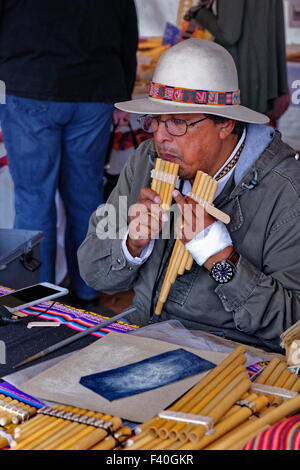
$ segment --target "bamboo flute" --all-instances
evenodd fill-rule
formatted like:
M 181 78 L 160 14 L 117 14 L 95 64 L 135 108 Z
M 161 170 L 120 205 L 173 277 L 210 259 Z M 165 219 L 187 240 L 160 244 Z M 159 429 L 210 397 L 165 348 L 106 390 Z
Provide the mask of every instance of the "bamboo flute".
M 271 411 L 266 415 L 261 417 L 254 421 L 249 422 L 247 426 L 243 429 L 233 433 L 230 437 L 226 438 L 226 436 L 217 441 L 212 445 L 207 448 L 213 450 L 225 450 L 245 438 L 247 438 L 260 429 L 265 426 L 274 424 L 289 415 L 297 412 L 300 408 L 300 394 L 296 397 L 288 400 L 277 407 L 272 407 Z

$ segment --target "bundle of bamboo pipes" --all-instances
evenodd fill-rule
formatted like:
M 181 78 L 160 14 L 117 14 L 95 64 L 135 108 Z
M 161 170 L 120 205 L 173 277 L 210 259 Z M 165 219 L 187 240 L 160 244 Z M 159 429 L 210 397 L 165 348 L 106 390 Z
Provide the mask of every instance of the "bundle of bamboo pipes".
M 37 412 L 36 408 L 28 405 L 10 397 L 0 394 L 0 426 L 6 426 L 12 424 L 16 424 L 24 421 L 29 419 L 33 415 Z
M 294 398 L 287 399 L 254 391 L 255 387 L 265 385 L 282 388 L 296 392 L 300 391 L 300 381 L 297 376 L 289 371 L 285 363 L 277 358 L 273 359 L 254 384 L 250 381 L 244 364 L 246 359 L 243 347 L 239 347 L 221 363 L 213 369 L 196 385 L 172 406 L 168 411 L 175 417 L 183 413 L 186 418 L 201 414 L 210 419 L 214 425 L 214 429 L 209 431 L 204 421 L 200 424 L 193 424 L 189 421 L 178 422 L 161 418 L 157 416 L 140 426 L 136 436 L 128 440 L 126 450 L 165 450 L 232 449 L 239 448 L 268 425 L 273 424 L 290 414 L 300 410 L 300 395 L 296 393 Z
M 112 449 L 120 442 L 124 441 L 131 433 L 130 427 L 122 427 L 122 421 L 119 417 L 115 417 L 108 415 L 69 406 L 56 406 L 52 408 L 48 407 L 40 409 L 37 416 L 15 428 L 14 435 L 14 441 L 11 446 L 13 450 L 107 450 Z
M 176 279 L 177 275 L 182 275 L 187 270 L 192 269 L 193 259 L 180 239 L 176 239 L 166 274 L 155 310 L 157 316 L 161 313 L 163 306 L 166 301 L 171 288 Z M 209 213 L 217 219 L 221 220 L 225 223 L 228 223 L 230 219 L 227 215 L 213 206 L 212 203 L 214 199 L 218 184 L 212 177 L 198 170 L 191 191 L 188 195 L 202 205 L 205 209 Z M 168 200 L 162 203 L 162 207 L 168 209 L 170 206 L 172 199 L 172 193 L 173 187 L 168 194 Z M 163 162 L 160 160 L 157 164 L 160 168 L 162 164 L 165 164 L 165 169 L 161 171 L 164 171 L 168 172 L 168 162 Z M 152 189 L 157 190 L 157 184 L 155 180 L 152 185 Z
M 154 170 L 152 170 L 151 175 L 152 179 L 151 188 L 153 191 L 157 192 L 160 197 L 161 201 L 161 207 L 165 210 L 169 210 L 171 205 L 172 199 L 172 193 L 178 181 L 178 177 L 179 165 L 171 162 L 161 160 L 157 157 Z

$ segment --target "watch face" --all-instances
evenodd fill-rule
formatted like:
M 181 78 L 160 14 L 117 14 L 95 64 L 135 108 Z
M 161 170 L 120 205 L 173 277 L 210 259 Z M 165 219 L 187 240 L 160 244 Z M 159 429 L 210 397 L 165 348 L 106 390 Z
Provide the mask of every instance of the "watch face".
M 218 262 L 214 264 L 212 269 L 211 271 L 211 275 L 216 282 L 221 283 L 226 283 L 230 281 L 233 277 L 234 273 L 234 270 L 231 264 L 224 260 L 225 261 Z

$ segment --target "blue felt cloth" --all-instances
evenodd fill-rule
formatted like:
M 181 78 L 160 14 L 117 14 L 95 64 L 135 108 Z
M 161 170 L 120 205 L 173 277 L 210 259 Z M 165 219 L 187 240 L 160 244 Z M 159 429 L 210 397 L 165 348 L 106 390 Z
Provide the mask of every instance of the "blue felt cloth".
M 114 369 L 82 377 L 79 383 L 110 401 L 130 396 L 164 386 L 213 368 L 214 364 L 191 353 L 183 349 L 178 349 L 151 357 L 145 360 Z

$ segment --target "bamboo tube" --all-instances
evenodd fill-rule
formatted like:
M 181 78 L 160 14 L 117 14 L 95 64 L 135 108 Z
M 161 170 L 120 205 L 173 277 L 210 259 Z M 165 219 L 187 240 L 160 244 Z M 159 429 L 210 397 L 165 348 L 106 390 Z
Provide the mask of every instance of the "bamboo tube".
M 280 379 L 281 374 L 286 370 L 286 363 L 282 362 L 280 362 L 268 378 L 265 383 L 267 385 L 275 386 L 276 382 Z
M 23 440 L 30 436 L 31 436 L 36 433 L 40 430 L 42 430 L 49 421 L 50 416 L 49 416 L 41 414 L 29 421 L 23 424 L 15 429 L 15 437 L 18 441 L 20 438 Z M 66 411 L 61 408 L 55 408 L 62 411 Z M 71 408 L 70 406 L 68 411 L 72 411 L 72 406 Z
M 276 357 L 274 357 L 270 362 L 268 365 L 261 373 L 255 381 L 255 383 L 260 384 L 264 384 L 267 382 L 266 381 L 277 366 L 281 361 L 280 358 Z
M 114 449 L 116 445 L 123 442 L 128 439 L 128 437 L 132 435 L 132 430 L 127 426 L 120 428 L 120 430 L 112 436 L 109 436 L 102 441 L 90 448 L 89 450 L 110 450 Z
M 67 442 L 75 442 L 79 434 L 82 433 L 83 437 L 87 433 L 88 429 L 96 429 L 96 428 L 85 424 L 77 423 L 77 428 L 69 425 L 74 423 L 68 420 L 66 426 L 70 426 L 68 433 L 64 433 L 62 437 L 57 436 L 56 439 L 47 445 L 47 450 L 56 450 L 60 448 L 60 446 Z M 110 416 L 99 413 L 93 412 L 89 411 L 91 412 L 85 413 L 85 416 L 89 416 L 98 419 L 106 420 L 110 418 Z
M 108 433 L 106 430 L 98 428 L 91 426 L 86 426 L 86 429 L 84 429 L 78 433 L 73 437 L 68 439 L 64 442 L 59 445 L 56 449 L 59 450 L 87 450 L 98 442 L 106 437 Z M 122 421 L 119 417 L 114 417 L 110 420 L 112 423 L 112 430 L 114 431 L 118 429 L 121 425 Z
M 236 412 L 240 410 L 241 405 L 237 404 L 235 404 L 221 419 L 222 421 L 226 419 Z M 241 396 L 241 400 L 245 400 L 249 402 L 254 402 L 258 397 L 259 396 L 255 393 L 250 393 L 252 394 L 245 394 L 242 398 Z
M 220 403 L 207 415 L 215 420 L 216 424 L 220 419 L 232 406 L 242 395 L 244 393 L 250 388 L 251 384 L 250 379 L 243 379 L 235 388 L 231 393 L 226 396 L 221 403 Z M 189 439 L 193 442 L 197 441 L 205 434 L 206 430 L 205 426 L 201 425 L 195 427 L 189 434 Z
M 296 397 L 288 400 L 282 404 L 277 407 L 272 407 L 271 411 L 267 414 L 265 416 L 261 417 L 254 421 L 249 422 L 247 426 L 243 429 L 233 433 L 229 438 L 224 437 L 215 442 L 212 446 L 208 446 L 210 450 L 225 450 L 234 445 L 241 440 L 250 436 L 256 431 L 256 432 L 260 429 L 265 426 L 274 424 L 279 421 L 283 419 L 289 415 L 297 412 L 300 408 L 300 395 Z
M 195 406 L 219 385 L 229 375 L 238 368 L 240 364 L 244 363 L 247 358 L 243 355 L 232 356 L 232 363 L 223 361 L 226 365 L 223 371 L 220 366 L 224 363 L 221 363 L 213 369 L 194 387 L 175 404 L 169 409 L 175 411 L 189 412 L 191 413 Z M 159 437 L 163 437 L 164 431 L 161 430 L 163 424 L 165 424 L 165 428 L 167 431 L 171 428 L 175 432 L 185 426 L 185 423 L 175 423 L 172 421 L 167 422 L 163 418 L 155 422 L 150 426 L 150 430 L 156 435 L 159 427 L 160 431 Z M 212 373 L 216 368 L 219 372 L 218 374 Z M 208 380 L 211 375 L 212 379 Z
M 214 408 L 217 403 L 222 399 L 224 395 L 241 380 L 241 375 L 244 379 L 247 377 L 245 369 L 242 367 L 237 367 L 230 373 L 226 376 L 217 384 L 213 390 L 197 402 L 192 401 L 192 406 L 190 406 L 184 411 L 188 413 L 207 415 L 210 409 Z M 181 442 L 187 440 L 185 432 L 179 437 L 179 432 L 190 429 L 195 426 L 193 424 L 181 423 L 176 423 L 169 432 L 169 437 L 174 438 L 180 438 Z M 158 432 L 158 436 L 162 437 L 160 432 Z
M 155 449 L 155 446 L 160 444 L 162 440 L 159 438 L 155 438 L 155 439 L 149 442 L 149 443 L 144 445 L 141 450 L 153 450 L 154 447 Z
M 151 185 L 151 189 L 159 194 L 160 188 L 160 181 L 154 178 L 153 177 Z M 157 158 L 155 164 L 155 170 L 160 171 L 158 170 L 163 171 L 163 163 L 164 163 L 161 159 Z
M 160 195 L 161 199 L 161 205 L 164 204 L 167 187 L 167 183 L 165 181 L 161 181 Z M 164 169 L 165 173 L 169 173 L 170 171 L 170 162 L 166 161 L 168 162 L 165 162 L 165 167 Z
M 284 388 L 291 390 L 293 386 L 294 385 L 296 384 L 298 380 L 299 380 L 297 375 L 295 374 L 289 373 L 291 374 L 284 385 Z
M 63 419 L 51 417 L 49 415 L 49 419 L 45 421 L 44 425 L 31 435 L 31 434 L 26 438 L 17 443 L 13 450 L 20 450 L 29 449 L 39 443 L 44 437 L 44 435 L 48 433 L 54 429 L 59 429 L 64 423 Z
M 25 436 L 21 435 L 21 439 L 14 448 L 14 450 L 20 450 L 24 449 L 29 450 L 34 448 L 42 443 L 55 434 L 60 432 L 60 430 L 66 427 L 71 422 L 65 419 L 52 416 L 43 415 L 44 419 L 39 421 L 39 426 L 28 431 L 28 429 Z M 71 407 L 68 407 L 73 413 L 79 410 Z M 93 412 L 89 412 L 85 415 L 89 416 L 93 416 L 96 414 Z M 87 425 L 83 424 L 75 423 L 82 427 Z M 80 410 L 82 415 L 84 410 Z
M 228 450 L 243 450 L 243 449 L 247 443 L 259 434 L 269 428 L 269 426 L 263 426 L 263 427 L 259 429 L 254 432 L 249 436 L 243 439 L 236 443 L 232 446 L 227 449 Z
M 169 184 L 165 195 L 165 201 L 163 206 L 162 206 L 164 209 L 169 210 L 171 205 L 172 199 L 172 193 L 174 189 L 175 185 L 176 184 Z M 179 169 L 179 165 L 174 163 L 170 165 L 170 172 L 174 177 L 174 181 L 176 176 L 177 177 Z
M 221 417 L 225 414 L 222 406 L 220 412 L 218 409 L 226 399 L 230 398 L 231 394 L 234 393 L 236 388 L 239 388 L 241 383 L 249 382 L 249 379 L 244 375 L 239 375 L 229 383 L 224 382 L 224 388 L 220 392 L 206 407 L 201 410 L 201 413 L 205 416 L 213 417 L 215 422 L 219 421 Z M 185 441 L 188 439 L 194 442 L 197 440 L 194 430 L 200 426 L 189 424 L 180 432 L 179 437 L 180 441 Z M 239 394 L 237 399 L 232 402 L 228 407 L 226 411 L 230 409 L 241 396 L 241 394 Z M 197 408 L 192 411 L 197 413 Z M 250 383 L 249 386 L 250 389 Z
M 130 439 L 128 442 L 128 446 L 126 446 L 124 450 L 139 450 L 143 448 L 143 445 L 146 445 L 155 440 L 155 438 L 151 435 L 148 433 L 146 433 L 144 437 L 136 442 L 134 442 L 132 443 Z
M 256 405 L 252 408 L 243 407 L 239 406 L 239 410 L 234 413 L 227 418 L 221 421 L 216 425 L 213 434 L 203 436 L 198 442 L 194 443 L 190 442 L 181 447 L 180 446 L 180 450 L 200 450 L 206 448 L 210 444 L 225 434 L 239 426 L 241 424 L 245 422 L 248 418 L 252 416 L 253 412 L 257 412 L 266 406 L 268 402 L 267 398 L 265 396 L 261 396 L 250 402 L 250 403 Z
M 78 432 L 78 423 L 65 421 L 65 425 L 63 426 L 58 430 L 57 429 L 53 432 L 44 437 L 43 441 L 34 447 L 34 450 L 54 450 L 57 442 L 62 442 L 65 438 L 66 436 L 69 437 Z

